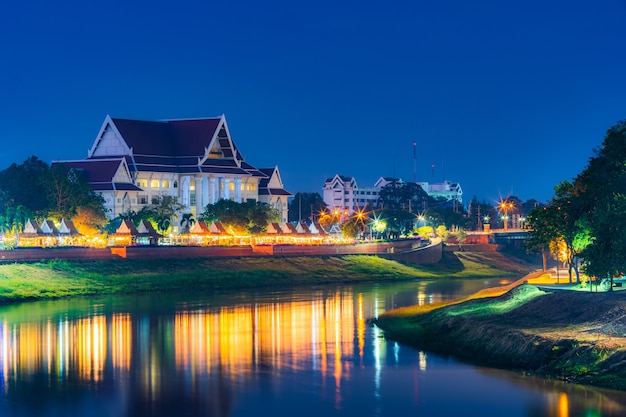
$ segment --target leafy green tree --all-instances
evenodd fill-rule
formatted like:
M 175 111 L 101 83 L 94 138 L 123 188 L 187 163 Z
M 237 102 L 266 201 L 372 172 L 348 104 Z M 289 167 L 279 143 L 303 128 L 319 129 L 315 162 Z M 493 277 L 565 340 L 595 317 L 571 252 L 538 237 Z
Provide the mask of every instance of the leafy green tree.
M 425 216 L 430 224 L 434 226 L 444 225 L 449 229 L 453 229 L 460 228 L 467 229 L 469 224 L 468 218 L 462 210 L 456 210 L 444 199 L 443 201 L 439 200 L 436 205 L 431 206 L 426 212 Z
M 547 270 L 547 254 L 550 249 L 550 243 L 558 238 L 558 234 L 556 228 L 558 221 L 556 210 L 553 206 L 544 206 L 542 207 L 537 207 L 530 212 L 527 217 L 527 223 L 529 230 L 527 239 L 525 242 L 527 250 L 537 253 L 541 253 L 543 261 L 543 270 Z
M 387 238 L 395 239 L 404 236 L 412 235 L 415 228 L 417 218 L 414 214 L 401 210 L 389 210 L 385 209 L 380 211 L 378 214 L 379 218 L 385 222 L 386 226 L 385 233 Z
M 0 232 L 7 234 L 11 234 L 15 235 L 22 232 L 29 218 L 33 217 L 33 213 L 25 207 L 21 205 L 16 207 L 7 207 L 1 215 L 0 213 Z
M 359 226 L 356 219 L 350 219 L 343 224 L 341 228 L 342 233 L 343 237 L 349 239 L 356 238 L 360 232 L 359 227 Z
M 526 245 L 527 249 L 542 253 L 544 257 L 544 270 L 545 268 L 545 253 L 547 249 L 556 254 L 557 259 L 565 261 L 568 266 L 569 281 L 572 282 L 574 273 L 578 282 L 580 279 L 578 261 L 579 256 L 584 248 L 590 241 L 586 238 L 588 231 L 584 226 L 582 219 L 581 201 L 577 195 L 574 185 L 568 181 L 564 181 L 555 187 L 555 194 L 546 206 L 534 208 L 528 215 L 529 237 Z M 560 242 L 564 245 L 565 260 L 559 255 Z
M 307 219 L 311 220 L 320 218 L 321 214 L 327 212 L 328 207 L 319 193 L 297 192 L 288 204 L 288 220 L 291 222 L 296 222 Z
M 626 231 L 619 217 L 626 216 L 622 199 L 626 192 L 626 120 L 619 122 L 607 130 L 601 147 L 595 150 L 595 154 L 581 173 L 575 179 L 574 186 L 577 202 L 579 224 L 584 225 L 590 238 L 590 244 L 582 251 L 581 256 L 585 262 L 585 269 L 587 273 L 603 278 L 624 273 L 624 252 L 618 250 L 621 246 L 620 240 Z M 602 253 L 605 257 L 601 259 Z
M 478 201 L 477 197 L 473 197 L 469 204 L 468 204 L 466 228 L 469 230 L 483 230 L 485 224 L 490 224 L 491 219 L 497 219 L 497 209 L 491 204 L 484 200 L 482 201 Z
M 105 218 L 105 203 L 102 196 L 94 192 L 85 176 L 79 171 L 65 164 L 54 164 L 48 171 L 44 181 L 49 203 L 47 216 L 59 220 L 64 219 L 73 219 L 77 214 L 80 207 L 84 212 L 88 210 L 91 214 L 91 218 L 97 218 L 101 219 Z
M 31 156 L 19 165 L 14 163 L 4 170 L 0 172 L 0 186 L 3 192 L 4 208 L 21 206 L 27 207 L 30 212 L 40 217 L 45 217 L 49 208 L 49 197 L 46 182 L 46 177 L 49 171 L 49 165 L 35 156 Z
M 379 195 L 380 203 L 383 209 L 388 210 L 401 210 L 418 213 L 427 209 L 434 201 L 419 184 L 411 182 L 406 182 L 399 180 L 394 180 L 389 183 L 380 189 Z
M 184 206 L 178 202 L 177 198 L 172 196 L 165 195 L 159 197 L 150 205 L 145 207 L 145 211 L 144 212 L 145 216 L 156 224 L 157 228 L 160 232 L 165 233 L 169 229 L 172 224 L 173 218 L 176 213 L 184 208 Z
M 611 281 L 611 290 L 613 277 L 623 275 L 626 270 L 626 229 L 626 194 L 614 194 L 611 199 L 597 206 L 593 213 L 593 234 L 588 236 L 591 244 L 586 246 L 582 253 L 586 261 L 585 269 L 588 274 L 603 278 L 608 277 Z
M 242 234 L 250 233 L 255 234 L 264 232 L 270 222 L 278 221 L 280 218 L 280 214 L 277 210 L 272 208 L 269 204 L 261 202 L 249 201 L 238 203 L 231 200 L 222 199 L 214 204 L 210 204 L 206 206 L 204 212 L 198 217 L 203 221 L 209 222 L 219 221 L 226 226 L 230 227 L 235 233 Z
M 241 204 L 244 204 L 247 211 L 246 216 L 248 222 L 247 226 L 248 230 L 251 234 L 258 234 L 263 233 L 267 230 L 267 226 L 272 222 L 277 222 L 280 218 L 280 214 L 277 209 L 273 208 L 268 204 L 263 202 L 256 202 L 248 201 Z
M 188 233 L 195 223 L 195 218 L 194 218 L 192 213 L 184 213 L 181 218 L 180 224 L 182 233 Z

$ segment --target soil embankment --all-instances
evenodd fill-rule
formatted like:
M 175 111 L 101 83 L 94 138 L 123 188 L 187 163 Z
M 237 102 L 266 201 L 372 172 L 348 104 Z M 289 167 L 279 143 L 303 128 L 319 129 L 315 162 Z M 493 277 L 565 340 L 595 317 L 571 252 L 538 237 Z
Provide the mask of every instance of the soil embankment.
M 381 316 L 375 323 L 384 330 L 386 337 L 423 349 L 455 356 L 478 364 L 533 373 L 545 377 L 622 390 L 626 390 L 626 291 L 599 293 L 568 291 L 543 292 L 534 285 L 524 284 L 496 297 L 475 299 L 425 312 L 409 310 L 393 311 Z

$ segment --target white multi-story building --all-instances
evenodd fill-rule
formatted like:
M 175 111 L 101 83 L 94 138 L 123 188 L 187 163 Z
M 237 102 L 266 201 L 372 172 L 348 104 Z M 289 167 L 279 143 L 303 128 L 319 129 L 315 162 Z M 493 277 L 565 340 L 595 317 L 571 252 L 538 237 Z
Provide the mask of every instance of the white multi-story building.
M 330 209 L 337 210 L 350 215 L 358 210 L 366 207 L 369 209 L 375 209 L 379 208 L 379 202 L 380 190 L 385 186 L 394 181 L 404 181 L 401 179 L 397 179 L 385 177 L 380 177 L 372 187 L 361 188 L 357 186 L 356 178 L 344 176 L 338 174 L 333 177 L 326 180 L 323 189 L 323 199 Z M 428 195 L 434 198 L 441 198 L 458 203 L 462 203 L 462 190 L 460 184 L 447 181 L 440 183 L 417 182 Z
M 129 120 L 106 117 L 86 159 L 77 161 L 60 161 L 84 172 L 94 190 L 103 195 L 110 219 L 131 210 L 137 211 L 163 196 L 174 196 L 184 207 L 183 212 L 192 213 L 195 217 L 204 211 L 204 207 L 221 199 L 229 199 L 240 203 L 249 200 L 264 201 L 281 211 L 281 218 L 286 220 L 288 211 L 286 201 L 290 194 L 285 190 L 277 167 L 265 170 L 258 169 L 246 162 L 232 140 L 224 115 L 214 118 L 156 121 Z

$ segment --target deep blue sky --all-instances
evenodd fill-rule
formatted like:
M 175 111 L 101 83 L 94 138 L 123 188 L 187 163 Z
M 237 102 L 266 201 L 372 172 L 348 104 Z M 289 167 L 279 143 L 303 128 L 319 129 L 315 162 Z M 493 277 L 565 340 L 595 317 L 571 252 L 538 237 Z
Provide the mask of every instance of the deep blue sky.
M 15 1 L 3 6 L 0 22 L 0 169 L 34 154 L 46 161 L 85 158 L 106 115 L 149 120 L 226 115 L 233 138 L 248 161 L 258 167 L 278 166 L 289 191 L 320 191 L 325 179 L 337 173 L 356 177 L 359 186 L 371 186 L 380 175 L 413 179 L 413 142 L 417 142 L 417 180 L 438 182 L 444 179 L 461 182 L 466 204 L 474 195 L 488 200 L 510 195 L 547 201 L 555 185 L 580 173 L 608 128 L 626 115 L 626 0 L 529 0 L 522 2 L 448 0 L 371 2 L 367 0 L 299 2 L 290 1 L 90 1 Z

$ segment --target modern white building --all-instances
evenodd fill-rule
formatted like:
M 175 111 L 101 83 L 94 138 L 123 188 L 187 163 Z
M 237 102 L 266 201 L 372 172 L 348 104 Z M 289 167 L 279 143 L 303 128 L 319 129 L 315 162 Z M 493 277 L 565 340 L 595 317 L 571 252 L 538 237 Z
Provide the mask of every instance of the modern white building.
M 255 168 L 244 160 L 231 137 L 225 117 L 156 121 L 146 121 L 112 118 L 107 115 L 86 159 L 77 161 L 59 161 L 83 171 L 95 191 L 99 192 L 104 198 L 109 217 L 113 218 L 130 210 L 138 211 L 165 195 L 175 197 L 185 207 L 183 212 L 192 213 L 195 217 L 203 212 L 206 205 L 215 203 L 222 198 L 242 202 L 249 200 L 264 201 L 281 211 L 281 218 L 287 219 L 287 198 L 291 195 L 285 190 L 277 167 L 264 170 Z
M 323 199 L 330 209 L 334 210 L 338 210 L 349 215 L 360 209 L 367 207 L 370 209 L 375 209 L 379 208 L 379 200 L 380 190 L 388 184 L 394 181 L 404 181 L 401 179 L 397 179 L 385 177 L 380 177 L 372 187 L 359 188 L 355 178 L 344 176 L 338 174 L 333 177 L 326 179 L 323 189 Z M 434 198 L 442 198 L 462 204 L 462 190 L 460 184 L 448 181 L 440 183 L 417 182 L 428 195 Z

